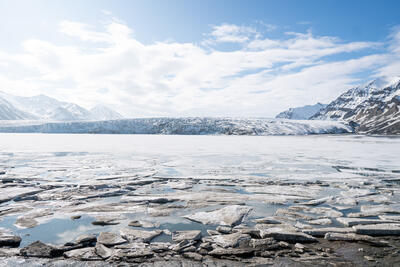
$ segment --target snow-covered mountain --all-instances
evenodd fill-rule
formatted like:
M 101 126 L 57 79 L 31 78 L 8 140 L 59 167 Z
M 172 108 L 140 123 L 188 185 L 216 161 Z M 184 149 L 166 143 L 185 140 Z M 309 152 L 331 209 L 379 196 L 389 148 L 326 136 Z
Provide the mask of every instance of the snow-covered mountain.
M 91 109 L 90 112 L 91 113 L 93 117 L 97 118 L 99 120 L 105 120 L 122 119 L 123 117 L 122 115 L 115 111 L 105 106 L 101 105 L 97 105 L 97 106 Z
M 77 121 L 100 120 L 119 119 L 123 117 L 120 114 L 106 107 L 96 108 L 90 111 L 76 104 L 65 102 L 43 95 L 39 95 L 31 97 L 25 97 L 17 96 L 0 92 L 0 97 L 2 100 L 0 109 L 4 114 L 0 116 L 0 120 L 34 120 L 32 119 L 51 121 Z
M 381 78 L 368 83 L 351 89 L 341 95 L 327 106 L 310 118 L 319 120 L 323 119 L 338 120 L 343 120 L 352 123 L 355 127 L 357 132 L 363 133 L 386 134 L 400 134 L 400 76 L 393 78 Z
M 165 134 L 188 135 L 293 135 L 326 134 L 349 133 L 353 131 L 347 124 L 335 121 L 303 121 L 267 119 L 245 119 L 223 118 L 150 118 L 146 119 L 131 119 L 85 122 L 69 122 L 47 123 L 39 123 L 35 121 L 30 124 L 26 123 L 26 121 L 0 122 L 0 132 L 28 132 L 51 133 L 94 133 L 117 134 Z
M 308 119 L 327 106 L 326 104 L 316 103 L 318 104 L 312 105 L 308 105 L 300 107 L 294 108 L 289 108 L 289 109 L 282 112 L 277 115 L 276 118 L 290 119 L 301 120 L 306 120 Z
M 9 102 L 0 96 L 0 120 L 13 120 L 32 119 L 37 119 L 35 116 L 24 112 L 18 109 Z

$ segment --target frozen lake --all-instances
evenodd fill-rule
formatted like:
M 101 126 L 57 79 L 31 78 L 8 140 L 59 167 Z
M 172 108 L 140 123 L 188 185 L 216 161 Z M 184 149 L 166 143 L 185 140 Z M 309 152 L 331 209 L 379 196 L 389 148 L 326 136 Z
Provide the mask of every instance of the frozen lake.
M 0 135 L 1 168 L 13 168 L 12 172 L 24 171 L 23 166 L 33 172 L 44 172 L 57 179 L 62 179 L 67 174 L 72 174 L 78 178 L 92 171 L 99 175 L 111 175 L 117 173 L 126 173 L 147 171 L 157 176 L 178 177 L 207 177 L 214 178 L 252 176 L 258 177 L 303 179 L 338 177 L 343 175 L 336 170 L 342 166 L 348 172 L 354 168 L 364 172 L 370 168 L 376 168 L 380 170 L 378 174 L 400 169 L 400 137 L 374 137 L 350 135 L 275 136 L 197 136 L 175 135 L 120 135 L 60 134 L 4 134 Z M 67 173 L 48 171 L 49 164 L 55 168 L 68 167 Z
M 400 179 L 400 138 L 347 135 L 279 136 L 204 136 L 144 135 L 36 134 L 1 134 L 0 136 L 0 174 L 3 183 L 1 187 L 0 226 L 22 237 L 21 247 L 35 240 L 58 244 L 70 241 L 84 233 L 98 233 L 102 231 L 118 231 L 133 220 L 144 220 L 153 224 L 151 230 L 202 230 L 204 235 L 216 226 L 204 225 L 189 220 L 184 216 L 201 211 L 208 211 L 228 205 L 236 204 L 250 206 L 252 210 L 245 224 L 252 226 L 251 219 L 275 215 L 281 209 L 297 203 L 332 196 L 334 201 L 325 204 L 327 209 L 334 209 L 336 205 L 347 205 L 348 212 L 357 212 L 364 204 L 398 203 L 398 191 L 387 196 L 374 189 L 384 181 Z M 103 226 L 91 224 L 95 220 L 103 219 L 109 216 L 115 224 Z M 170 241 L 168 234 L 164 233 L 154 239 L 158 241 Z M 152 200 L 159 198 L 166 199 L 164 204 Z M 379 194 L 379 198 L 371 199 L 370 194 Z M 80 216 L 79 220 L 71 220 L 70 216 Z M 353 203 L 353 197 L 359 198 Z M 333 219 L 332 225 L 338 225 Z

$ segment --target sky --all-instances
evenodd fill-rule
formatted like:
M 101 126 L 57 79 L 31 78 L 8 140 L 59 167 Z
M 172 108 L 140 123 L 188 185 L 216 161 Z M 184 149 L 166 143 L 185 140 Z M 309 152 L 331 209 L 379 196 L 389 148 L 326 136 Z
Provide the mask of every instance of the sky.
M 127 117 L 196 116 L 272 117 L 285 109 L 319 102 L 328 103 L 350 88 L 381 76 L 400 76 L 400 1 L 316 0 L 301 1 L 189 0 L 106 0 L 0 0 L 0 91 L 16 95 L 27 96 L 42 94 L 90 108 L 100 104 L 112 108 Z

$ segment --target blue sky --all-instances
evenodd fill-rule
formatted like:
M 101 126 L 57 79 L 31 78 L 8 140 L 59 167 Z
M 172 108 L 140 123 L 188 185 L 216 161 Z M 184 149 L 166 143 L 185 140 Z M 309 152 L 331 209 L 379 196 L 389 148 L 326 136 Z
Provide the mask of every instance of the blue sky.
M 399 1 L 221 1 L 190 1 L 176 0 L 162 1 L 46 0 L 27 1 L 13 0 L 0 0 L 0 91 L 22 95 L 44 94 L 90 107 L 99 104 L 109 105 L 129 117 L 169 116 L 271 116 L 288 107 L 323 102 L 328 102 L 352 86 L 380 76 L 400 75 Z

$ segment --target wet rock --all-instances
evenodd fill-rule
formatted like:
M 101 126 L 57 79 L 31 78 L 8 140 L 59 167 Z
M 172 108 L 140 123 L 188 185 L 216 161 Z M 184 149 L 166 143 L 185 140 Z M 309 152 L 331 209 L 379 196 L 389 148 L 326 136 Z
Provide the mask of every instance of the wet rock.
M 216 235 L 208 237 L 207 240 L 208 241 L 219 246 L 224 248 L 231 247 L 237 247 L 248 246 L 249 242 L 251 239 L 250 235 L 239 233 L 234 233 L 232 234 L 220 235 Z
M 311 229 L 314 227 L 308 224 L 305 224 L 300 222 L 296 222 L 296 224 L 294 226 L 299 229 Z
M 38 225 L 38 222 L 33 218 L 19 217 L 14 224 L 16 226 L 23 229 L 26 228 L 32 228 Z
M 132 229 L 128 228 L 123 228 L 125 229 L 121 229 L 120 232 L 121 236 L 125 238 L 130 241 L 134 241 L 145 242 L 145 243 L 149 242 L 154 238 L 164 232 L 160 230 L 157 230 L 151 231 Z
M 328 227 L 324 228 L 317 228 L 307 229 L 303 229 L 302 232 L 312 236 L 321 237 L 325 236 L 326 233 L 353 233 L 356 231 L 352 228 L 348 228 L 332 227 Z
M 400 224 L 376 224 L 374 225 L 359 225 L 353 226 L 357 234 L 362 234 L 374 236 L 396 235 L 400 235 Z
M 50 258 L 54 257 L 56 253 L 56 249 L 54 247 L 41 242 L 42 241 L 36 241 L 25 247 L 20 250 L 20 254 L 23 256 L 30 257 L 37 257 Z
M 76 238 L 75 243 L 79 244 L 83 244 L 88 245 L 96 243 L 97 239 L 96 235 L 92 234 L 85 234 Z
M 236 233 L 249 234 L 251 237 L 260 238 L 260 229 L 258 229 L 247 227 L 240 225 L 239 226 L 235 226 L 232 230 L 232 232 Z M 260 226 L 259 224 L 258 226 Z
M 73 220 L 76 220 L 81 218 L 81 215 L 76 215 L 69 217 Z
M 265 217 L 263 218 L 255 219 L 252 221 L 258 224 L 279 224 L 283 223 L 281 221 L 276 219 L 273 217 Z
M 281 209 L 277 209 L 277 210 L 275 213 L 276 216 L 281 216 L 289 218 L 287 219 L 296 220 L 300 219 L 307 220 L 311 220 L 314 218 L 312 217 L 298 212 L 292 211 L 290 211 L 286 209 L 280 208 Z
M 108 248 L 102 244 L 101 243 L 97 243 L 95 247 L 95 253 L 103 259 L 107 259 L 111 257 L 113 254 L 113 250 L 109 248 Z
M 97 240 L 97 242 L 109 247 L 122 244 L 129 242 L 128 241 L 117 234 L 109 232 L 101 232 L 98 237 Z
M 349 218 L 343 217 L 341 218 L 337 218 L 337 221 L 342 224 L 349 227 L 356 225 L 364 225 L 373 224 L 392 223 L 396 221 L 387 220 L 371 219 Z
M 302 205 L 315 206 L 317 206 L 324 203 L 328 201 L 332 201 L 333 199 L 334 198 L 330 196 L 328 197 L 327 197 L 319 199 L 312 200 L 307 202 L 303 202 Z
M 21 242 L 21 237 L 13 235 L 5 234 L 1 233 L 0 236 L 0 247 L 19 247 L 19 246 Z
M 173 232 L 172 236 L 172 240 L 176 242 L 179 242 L 185 240 L 191 240 L 196 241 L 201 239 L 201 231 L 197 230 L 193 230 L 191 231 L 177 231 Z
M 224 234 L 228 234 L 232 232 L 232 228 L 227 226 L 219 226 L 215 229 L 220 233 Z
M 183 217 L 196 222 L 204 224 L 216 224 L 222 225 L 233 226 L 241 222 L 243 219 L 252 209 L 251 207 L 235 205 L 231 205 L 233 206 L 228 206 L 221 209 L 209 212 L 200 212 L 190 215 L 185 216 Z
M 64 255 L 66 258 L 70 258 L 78 260 L 87 261 L 97 261 L 103 259 L 97 255 L 95 251 L 95 248 L 91 247 L 87 247 L 89 248 L 85 248 L 68 251 L 64 253 Z
M 108 225 L 115 225 L 119 224 L 120 217 L 99 217 L 94 221 L 91 223 L 94 225 L 99 225 L 103 226 Z
M 171 198 L 171 199 L 165 197 L 151 196 L 123 196 L 121 199 L 121 203 L 126 203 L 139 202 L 161 204 L 166 204 L 166 203 L 178 201 L 180 199 L 175 198 Z
M 148 221 L 133 220 L 135 221 L 131 221 L 128 225 L 134 227 L 152 228 L 160 227 L 158 226 L 161 224 L 157 223 L 153 223 Z
M 218 231 L 209 229 L 208 228 L 207 232 L 210 236 L 215 235 L 219 235 L 220 233 Z
M 289 229 L 274 227 L 276 228 L 263 229 L 259 232 L 262 238 L 271 237 L 278 241 L 284 241 L 292 243 L 305 243 L 318 242 L 316 238 L 312 236 L 302 232 L 298 232 L 291 230 L 287 230 Z
M 327 218 L 323 218 L 325 219 L 320 219 L 312 220 L 308 221 L 309 224 L 314 225 L 328 225 L 332 223 L 332 220 Z
M 195 241 L 184 240 L 178 243 L 179 244 L 174 244 L 169 247 L 169 249 L 176 252 L 181 251 L 181 250 L 191 246 L 195 244 L 197 242 Z

